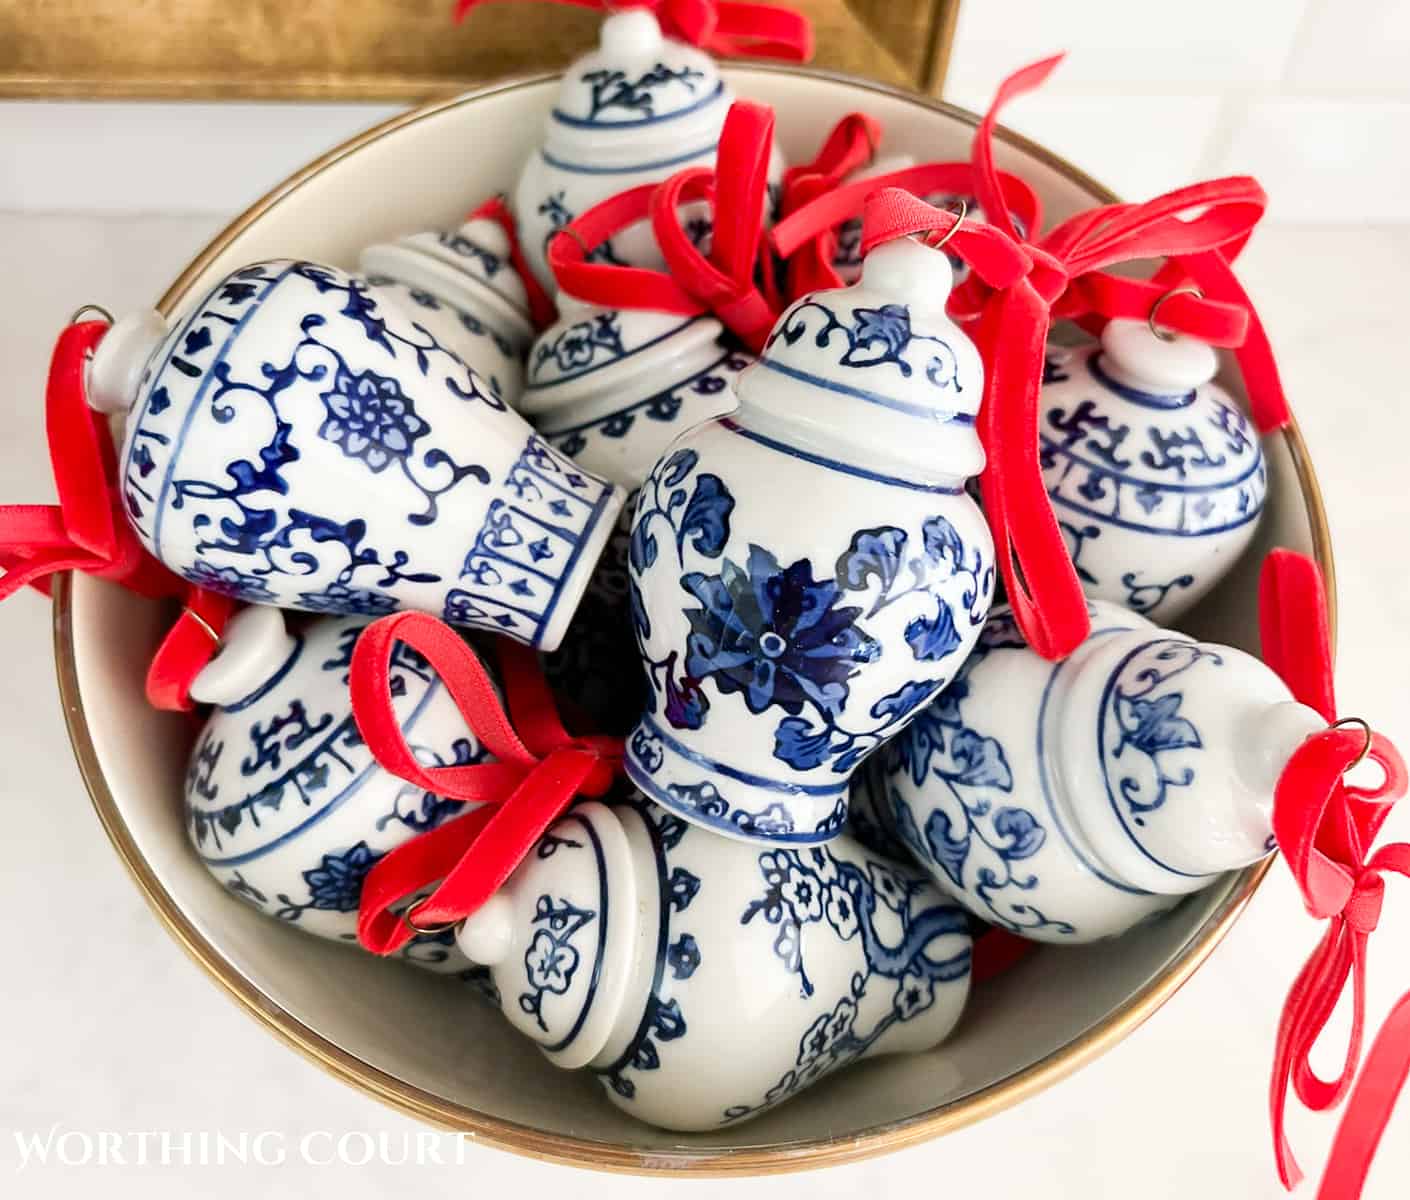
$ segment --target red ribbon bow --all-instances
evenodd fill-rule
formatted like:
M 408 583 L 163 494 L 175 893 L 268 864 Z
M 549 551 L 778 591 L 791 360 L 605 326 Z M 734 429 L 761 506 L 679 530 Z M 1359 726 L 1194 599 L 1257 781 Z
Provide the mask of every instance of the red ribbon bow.
M 1255 180 L 1237 177 L 1186 187 L 1141 205 L 1109 204 L 1074 216 L 1039 238 L 1036 205 L 1000 177 L 994 166 L 991 139 L 999 111 L 1010 99 L 1039 85 L 1060 59 L 1054 57 L 1017 72 L 1002 84 L 976 136 L 970 180 L 991 224 L 1019 253 L 1025 266 L 1015 277 L 996 278 L 970 256 L 993 251 L 967 234 L 967 226 L 890 183 L 931 192 L 960 174 L 955 164 L 935 164 L 840 188 L 777 226 L 772 237 L 784 256 L 865 203 L 863 253 L 879 243 L 910 234 L 955 230 L 946 245 L 975 269 L 969 280 L 956 291 L 952 309 L 960 318 L 977 318 L 975 338 L 986 366 L 985 390 L 977 425 L 989 460 L 979 482 L 1006 590 L 1022 632 L 1032 648 L 1047 658 L 1062 658 L 1084 640 L 1089 628 L 1084 599 L 1045 489 L 1038 460 L 1038 405 L 1046 340 L 1053 316 L 1150 314 L 1154 284 L 1108 275 L 1103 268 L 1140 259 L 1170 259 L 1201 283 L 1218 277 L 1214 259 L 1233 280 L 1219 248 L 1240 249 L 1267 202 Z M 1238 341 L 1247 318 L 1222 295 L 1212 301 L 1173 295 L 1161 309 L 1161 322 L 1218 342 Z M 1030 239 L 1022 237 L 1010 213 L 1016 208 Z M 1162 283 L 1157 300 L 1170 289 Z
M 710 310 L 754 352 L 760 351 L 779 313 L 756 283 L 756 268 L 767 251 L 763 239 L 768 163 L 773 140 L 774 114 L 769 107 L 739 100 L 731 106 L 722 131 L 715 168 L 686 168 L 662 183 L 642 185 L 601 202 L 556 233 L 549 245 L 548 262 L 563 291 L 581 300 L 606 307 L 646 309 L 693 316 Z M 588 261 L 592 251 L 616 233 L 648 216 L 669 272 Z M 679 205 L 701 199 L 710 203 L 713 228 L 709 258 L 699 252 L 679 223 Z M 771 262 L 763 263 L 765 273 L 773 268 Z
M 813 56 L 813 35 L 810 21 L 803 14 L 776 5 L 718 0 L 551 0 L 555 2 L 601 11 L 643 8 L 652 11 L 666 35 L 724 56 L 752 56 L 806 62 Z M 454 15 L 458 23 L 474 8 L 489 0 L 457 0 Z
M 538 281 L 523 253 L 516 223 L 503 195 L 495 195 L 466 215 L 465 220 L 487 219 L 501 226 L 508 238 L 510 263 L 523 282 L 531 320 L 536 330 L 541 332 L 556 320 L 557 314 L 553 299 Z
M 836 188 L 847 175 L 871 162 L 882 135 L 882 127 L 877 120 L 864 113 L 857 112 L 844 115 L 832 129 L 812 161 L 788 167 L 783 175 L 779 215 L 785 217 Z M 837 229 L 829 225 L 804 245 L 787 263 L 788 296 L 791 300 L 814 291 L 835 288 L 842 284 L 833 264 L 838 248 Z
M 1407 792 L 1406 767 L 1393 744 L 1358 721 L 1335 726 L 1306 740 L 1293 754 L 1276 787 L 1272 829 L 1312 917 L 1329 922 L 1324 936 L 1291 987 L 1280 1020 L 1270 1091 L 1270 1107 L 1278 1174 L 1285 1187 L 1295 1187 L 1302 1177 L 1284 1130 L 1285 1108 L 1290 1083 L 1304 1106 L 1317 1112 L 1335 1107 L 1356 1084 L 1334 1140 L 1318 1200 L 1353 1200 L 1359 1196 L 1382 1133 L 1410 1070 L 1410 992 L 1400 999 L 1384 1025 L 1356 1079 L 1364 1036 L 1366 953 L 1369 936 L 1379 922 L 1386 873 L 1410 877 L 1410 843 L 1390 844 L 1369 852 L 1392 804 Z M 1259 590 L 1264 659 L 1282 676 L 1297 699 L 1336 721 L 1324 584 L 1314 561 L 1288 550 L 1274 550 L 1267 558 Z M 1353 988 L 1353 1024 L 1341 1072 L 1335 1080 L 1322 1080 L 1311 1067 L 1310 1055 L 1350 977 Z M 1356 788 L 1344 782 L 1345 773 L 1367 756 L 1381 766 L 1384 778 L 1376 789 Z
M 16 505 L 0 507 L 0 601 L 29 585 L 48 595 L 50 575 L 73 570 L 109 580 L 147 597 L 187 596 L 187 606 L 153 658 L 147 684 L 148 699 L 158 708 L 190 710 L 189 685 L 214 652 L 221 629 L 235 607 L 232 601 L 184 583 L 147 553 L 123 513 L 116 452 L 106 417 L 89 406 L 85 392 L 86 365 L 109 327 L 102 320 L 71 324 L 60 333 L 53 351 L 46 390 L 46 432 L 59 505 Z
M 577 796 L 603 796 L 620 773 L 623 745 L 621 738 L 569 736 L 560 721 L 533 651 L 500 638 L 497 645 L 510 718 L 489 675 L 473 651 L 450 626 L 424 613 L 406 612 L 375 620 L 358 638 L 351 661 L 350 688 L 353 711 L 361 735 L 376 760 L 392 774 L 443 798 L 477 803 L 477 807 L 391 850 L 370 870 L 364 883 L 358 921 L 358 941 L 372 953 L 391 954 L 426 927 L 445 927 L 472 914 L 501 887 L 541 835 Z M 419 762 L 401 732 L 391 693 L 390 659 L 398 641 L 414 649 L 427 660 L 494 761 L 462 766 L 425 767 Z M 415 908 L 416 928 L 394 908 L 437 881 L 441 881 Z

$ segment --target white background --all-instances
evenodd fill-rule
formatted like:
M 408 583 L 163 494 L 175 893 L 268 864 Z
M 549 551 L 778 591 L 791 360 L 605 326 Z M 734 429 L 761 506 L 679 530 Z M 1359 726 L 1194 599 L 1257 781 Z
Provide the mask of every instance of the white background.
M 1016 1109 L 924 1147 L 849 1167 L 758 1181 L 638 1180 L 592 1175 L 470 1146 L 462 1167 L 316 1167 L 297 1162 L 299 1138 L 318 1131 L 387 1133 L 396 1148 L 417 1126 L 336 1082 L 277 1043 L 210 984 L 158 926 L 115 859 L 90 809 L 68 749 L 53 676 L 47 603 L 29 592 L 0 607 L 0 797 L 6 809 L 0 885 L 8 942 L 0 1009 L 0 1193 L 29 1197 L 293 1197 L 328 1188 L 346 1199 L 482 1194 L 642 1197 L 982 1196 L 986 1199 L 1277 1197 L 1267 1133 L 1267 1075 L 1281 995 L 1319 933 L 1280 865 L 1210 963 L 1142 1029 L 1090 1068 Z M 1341 711 L 1365 715 L 1410 751 L 1410 575 L 1405 560 L 1410 514 L 1410 405 L 1403 368 L 1410 228 L 1379 226 L 1409 213 L 1410 5 L 1380 0 L 1242 3 L 1189 0 L 1177 7 L 1093 0 L 1061 5 L 969 1 L 962 23 L 951 93 L 977 106 L 1003 69 L 1064 44 L 1078 49 L 1048 95 L 1027 99 L 1012 119 L 1133 199 L 1216 171 L 1254 169 L 1275 196 L 1273 218 L 1244 255 L 1242 275 L 1270 330 L 1327 497 L 1341 581 Z M 374 106 L 0 104 L 0 356 L 7 435 L 0 439 L 0 503 L 52 498 L 42 434 L 42 383 L 52 337 L 81 302 L 99 301 L 117 310 L 151 301 L 225 218 L 316 151 L 381 115 Z M 14 1133 L 45 1133 L 137 1131 L 280 1133 L 291 1162 L 281 1168 L 21 1167 Z M 1393 885 L 1371 960 L 1371 1028 L 1410 980 L 1410 885 Z M 1410 1115 L 1393 1120 L 1366 1196 L 1386 1200 L 1410 1193 Z M 1314 1177 L 1333 1129 L 1330 1119 L 1293 1115 L 1293 1140 Z M 1386 834 L 1410 839 L 1410 812 L 1390 821 Z

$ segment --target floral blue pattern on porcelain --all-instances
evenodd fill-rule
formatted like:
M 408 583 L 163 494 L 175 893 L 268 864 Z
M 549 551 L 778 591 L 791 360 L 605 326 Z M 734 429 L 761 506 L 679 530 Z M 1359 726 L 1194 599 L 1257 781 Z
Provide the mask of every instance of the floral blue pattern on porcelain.
M 211 582 L 235 598 L 318 612 L 372 615 L 412 607 L 551 649 L 561 639 L 625 496 L 552 449 L 481 378 L 416 322 L 380 300 L 374 289 L 356 277 L 310 263 L 275 261 L 242 269 L 218 285 L 159 341 L 128 335 L 150 317 L 115 326 L 94 360 L 94 395 L 109 408 L 131 408 L 120 466 L 125 512 L 143 542 L 159 560 L 194 582 Z M 140 371 L 140 387 L 125 386 Z
M 1106 602 L 1091 603 L 1092 634 L 1068 660 L 1054 665 L 1026 648 L 1008 609 L 996 610 L 959 677 L 887 748 L 877 769 L 862 777 L 854 804 L 864 823 L 905 844 L 940 886 L 986 921 L 1038 940 L 1070 943 L 1114 936 L 1212 881 L 1220 871 L 1247 865 L 1266 854 L 1273 788 L 1282 762 L 1317 724 L 1316 713 L 1292 702 L 1284 684 L 1257 660 L 1233 648 L 1208 646 L 1155 628 L 1142 617 Z
M 844 837 L 823 848 L 764 850 L 709 835 L 651 804 L 632 800 L 612 806 L 580 804 L 554 828 L 490 906 L 467 921 L 458 940 L 472 958 L 486 951 L 500 996 L 520 996 L 501 1010 L 559 1066 L 586 1066 L 599 1076 L 613 1104 L 649 1123 L 682 1130 L 715 1129 L 762 1113 L 837 1068 L 869 1055 L 923 1050 L 943 1040 L 958 1019 L 968 991 L 971 949 L 967 918 L 915 870 L 882 860 Z M 741 1022 L 731 999 L 743 977 L 750 981 L 750 1022 Z M 572 997 L 543 1022 L 536 1019 L 535 1005 L 561 994 Z M 528 947 L 508 956 L 502 946 Z
M 1103 333 L 1103 345 L 1075 351 L 1050 350 L 1045 366 L 1040 456 L 1047 486 L 1082 584 L 1091 596 L 1117 602 L 1160 622 L 1175 620 L 1213 586 L 1251 540 L 1267 494 L 1267 468 L 1256 432 L 1233 398 L 1211 381 L 1218 362 L 1212 350 L 1197 344 L 1161 342 L 1142 322 L 1113 321 Z
M 942 313 L 949 268 L 942 256 L 913 243 L 896 243 L 873 254 L 876 264 L 856 288 L 802 299 L 780 318 L 760 360 L 740 377 L 740 412 L 699 426 L 677 442 L 644 484 L 636 505 L 629 562 L 637 637 L 653 695 L 628 744 L 628 772 L 651 799 L 686 818 L 735 837 L 794 844 L 823 843 L 838 833 L 846 817 L 848 778 L 864 758 L 897 732 L 956 673 L 983 624 L 994 585 L 993 543 L 962 483 L 983 461 L 973 426 L 982 377 L 976 351 Z M 828 508 L 800 523 L 795 505 L 802 496 L 828 497 Z
M 185 783 L 184 818 L 190 841 L 204 866 L 232 894 L 274 919 L 318 936 L 355 944 L 358 905 L 365 876 L 388 851 L 465 810 L 463 803 L 446 800 L 389 775 L 373 761 L 352 716 L 346 685 L 352 649 L 367 621 L 356 616 L 316 619 L 291 636 L 278 638 L 264 670 L 252 666 L 225 683 L 224 702 L 215 706 L 191 753 Z M 485 751 L 467 731 L 456 706 L 420 654 L 399 643 L 389 668 L 395 711 L 416 757 L 426 766 L 467 765 L 485 761 Z M 402 952 L 404 958 L 451 974 L 468 966 L 447 934 L 414 938 Z M 242 653 L 256 620 L 283 626 L 271 610 L 251 610 L 232 623 L 224 652 Z

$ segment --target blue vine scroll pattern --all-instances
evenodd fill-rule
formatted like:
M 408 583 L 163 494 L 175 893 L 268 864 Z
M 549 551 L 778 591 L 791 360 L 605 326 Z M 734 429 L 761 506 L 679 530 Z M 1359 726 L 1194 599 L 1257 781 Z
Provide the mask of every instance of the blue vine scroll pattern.
M 698 82 L 704 79 L 704 72 L 687 66 L 673 68 L 659 62 L 635 78 L 630 78 L 624 71 L 616 69 L 599 69 L 584 73 L 580 79 L 589 87 L 590 99 L 587 117 L 588 122 L 596 122 L 599 117 L 616 109 L 637 118 L 651 118 L 656 116 L 657 91 L 676 85 L 689 94 L 695 94 Z
M 441 575 L 414 562 L 419 531 L 437 522 L 442 498 L 457 487 L 490 484 L 490 472 L 482 463 L 461 461 L 445 448 L 408 388 L 418 378 L 466 403 L 507 415 L 506 404 L 419 324 L 389 319 L 366 282 L 310 263 L 266 263 L 238 272 L 209 295 L 193 316 L 173 334 L 133 420 L 123 465 L 124 499 L 137 530 L 161 558 L 164 523 L 185 511 L 194 561 L 182 568 L 194 581 L 245 601 L 276 602 L 313 611 L 380 614 L 398 606 L 391 588 L 440 582 Z M 299 474 L 317 454 L 315 440 L 335 450 L 372 480 L 394 476 L 413 499 L 404 511 L 343 520 L 301 506 L 319 495 Z M 274 360 L 255 357 L 240 339 L 241 330 L 276 293 L 305 308 L 292 327 L 296 340 Z M 218 468 L 189 473 L 197 458 L 181 454 L 191 421 L 198 413 L 240 449 Z M 347 355 L 365 342 L 365 358 L 354 365 Z M 385 355 L 387 369 L 367 363 Z
M 1138 827 L 1145 824 L 1149 815 L 1163 808 L 1174 790 L 1194 784 L 1197 772 L 1191 761 L 1204 744 L 1196 724 L 1181 712 L 1185 694 L 1167 685 L 1202 663 L 1216 669 L 1224 665 L 1222 655 L 1182 638 L 1151 640 L 1129 653 L 1111 674 L 1104 693 L 1098 731 L 1098 746 L 1109 798 L 1123 821 Z
M 934 387 L 960 393 L 959 363 L 949 343 L 935 336 L 916 333 L 912 328 L 909 306 L 891 302 L 875 308 L 857 308 L 851 312 L 849 321 L 841 320 L 832 308 L 816 299 L 806 299 L 792 307 L 771 336 L 769 345 L 779 340 L 792 347 L 811 331 L 814 345 L 819 349 L 834 348 L 834 334 L 843 347 L 837 364 L 849 368 L 864 369 L 891 364 L 903 379 L 913 376 L 916 361 L 924 359 L 923 375 Z M 770 365 L 766 347 L 763 363 Z
M 727 1122 L 742 1119 L 782 1101 L 829 1072 L 863 1056 L 895 1025 L 918 1018 L 935 1004 L 937 986 L 966 978 L 971 967 L 967 916 L 957 906 L 926 904 L 932 885 L 909 872 L 868 858 L 863 868 L 823 846 L 808 849 L 768 851 L 758 857 L 765 892 L 746 907 L 739 921 L 746 926 L 758 917 L 778 928 L 773 950 L 786 971 L 799 977 L 802 998 L 814 998 L 816 988 L 806 972 L 806 942 L 813 938 L 859 943 L 862 969 L 852 973 L 843 993 L 808 1026 L 799 1041 L 795 1064 L 754 1104 L 731 1105 L 722 1115 Z M 888 1004 L 866 1006 L 874 988 L 890 993 Z M 963 938 L 959 951 L 945 939 Z
M 939 869 L 959 894 L 979 901 L 983 918 L 1019 934 L 1039 929 L 1068 936 L 1078 932 L 1070 922 L 1050 918 L 1029 900 L 1041 881 L 1026 863 L 1044 847 L 1049 832 L 1032 811 L 1011 801 L 1015 781 L 1003 743 L 966 723 L 962 708 L 970 693 L 970 674 L 997 649 L 1021 649 L 1024 645 L 1010 614 L 992 615 L 975 648 L 954 680 L 888 747 L 884 771 L 878 773 L 876 785 L 886 791 L 875 799 L 883 808 L 883 817 L 921 862 Z M 923 827 L 894 781 L 899 777 L 919 800 L 918 809 L 926 811 Z

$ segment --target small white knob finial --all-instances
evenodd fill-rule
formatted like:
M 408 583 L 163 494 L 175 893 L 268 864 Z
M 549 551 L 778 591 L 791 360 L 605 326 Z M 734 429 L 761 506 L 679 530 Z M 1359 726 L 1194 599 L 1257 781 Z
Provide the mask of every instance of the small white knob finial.
M 202 670 L 191 685 L 190 694 L 198 703 L 226 706 L 246 698 L 271 679 L 290 657 L 294 647 L 293 638 L 288 634 L 281 610 L 265 606 L 252 606 L 237 613 L 229 622 L 222 637 L 220 650 Z
M 128 314 L 113 324 L 99 342 L 88 370 L 87 397 L 91 408 L 104 413 L 126 413 L 137 396 L 147 364 L 170 330 L 166 319 L 154 309 Z
M 1186 392 L 1211 381 L 1218 371 L 1218 357 L 1214 349 L 1205 343 L 1184 335 L 1157 336 L 1148 322 L 1134 319 L 1112 319 L 1101 332 L 1101 344 L 1106 365 L 1114 368 L 1113 374 L 1135 386 L 1170 392 Z
M 901 303 L 907 303 L 924 310 L 943 311 L 953 283 L 953 271 L 947 256 L 940 250 L 932 248 L 913 238 L 900 238 L 879 245 L 869 252 L 863 263 L 861 286 Z
M 511 248 L 509 238 L 505 230 L 498 222 L 484 218 L 475 218 L 462 225 L 459 231 L 460 236 L 502 259 L 508 256 Z
M 492 967 L 505 960 L 513 948 L 514 906 L 510 897 L 501 891 L 494 894 L 475 912 L 465 919 L 456 935 L 457 946 L 473 963 Z
M 634 59 L 659 52 L 665 40 L 656 17 L 646 8 L 635 8 L 614 13 L 604 20 L 600 32 L 600 46 L 604 57 L 612 59 Z
M 1278 780 L 1295 750 L 1310 736 L 1326 727 L 1326 723 L 1316 711 L 1290 699 L 1255 710 L 1244 722 L 1237 743 L 1239 776 L 1245 787 L 1255 794 L 1272 796 Z

